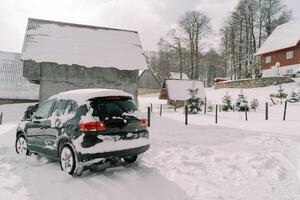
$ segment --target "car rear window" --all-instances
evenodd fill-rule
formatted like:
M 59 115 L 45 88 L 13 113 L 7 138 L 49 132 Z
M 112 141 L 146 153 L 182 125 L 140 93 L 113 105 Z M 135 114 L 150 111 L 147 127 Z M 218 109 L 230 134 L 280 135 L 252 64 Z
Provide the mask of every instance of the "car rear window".
M 101 120 L 105 120 L 106 118 L 119 117 L 123 116 L 123 113 L 129 113 L 133 112 L 137 110 L 137 108 L 134 102 L 131 98 L 119 97 L 121 98 L 100 98 L 92 100 L 91 105 L 91 106 L 94 110 L 93 112 L 93 116 L 98 116 Z

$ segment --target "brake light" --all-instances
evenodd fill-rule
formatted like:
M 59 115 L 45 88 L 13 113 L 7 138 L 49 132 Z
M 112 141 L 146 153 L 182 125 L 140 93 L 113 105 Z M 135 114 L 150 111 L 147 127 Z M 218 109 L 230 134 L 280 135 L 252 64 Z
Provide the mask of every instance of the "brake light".
M 147 126 L 147 119 L 140 119 L 140 125 L 143 126 Z
M 86 123 L 81 123 L 80 126 L 80 130 L 83 131 L 101 131 L 106 129 L 105 124 L 102 122 L 84 122 Z

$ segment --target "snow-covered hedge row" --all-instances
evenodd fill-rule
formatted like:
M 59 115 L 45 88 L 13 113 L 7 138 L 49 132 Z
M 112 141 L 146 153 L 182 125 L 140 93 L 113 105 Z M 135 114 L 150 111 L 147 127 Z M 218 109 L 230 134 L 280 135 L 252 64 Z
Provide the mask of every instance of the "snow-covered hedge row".
M 263 77 L 265 78 L 251 79 L 247 79 L 232 81 L 221 82 L 216 84 L 215 87 L 215 89 L 224 88 L 251 88 L 264 87 L 272 85 L 282 84 L 286 83 L 290 83 L 294 82 L 293 80 L 287 77 Z

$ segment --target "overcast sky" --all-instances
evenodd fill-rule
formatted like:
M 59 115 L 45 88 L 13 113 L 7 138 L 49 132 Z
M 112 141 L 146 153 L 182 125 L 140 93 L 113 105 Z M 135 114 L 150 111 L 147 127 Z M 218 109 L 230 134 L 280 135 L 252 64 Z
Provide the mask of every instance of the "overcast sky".
M 210 46 L 212 45 L 217 46 L 218 42 L 218 31 L 223 21 L 234 8 L 239 0 L 0 0 L 0 51 L 6 51 L 21 52 L 27 20 L 28 17 L 68 22 L 111 27 L 135 30 L 139 32 L 142 43 L 145 50 L 156 50 L 158 41 L 161 36 L 164 36 L 170 27 L 177 22 L 178 18 L 187 10 L 198 10 L 203 12 L 210 18 L 213 29 L 212 35 L 206 45 Z M 294 18 L 300 19 L 300 0 L 284 0 L 288 7 L 293 10 Z

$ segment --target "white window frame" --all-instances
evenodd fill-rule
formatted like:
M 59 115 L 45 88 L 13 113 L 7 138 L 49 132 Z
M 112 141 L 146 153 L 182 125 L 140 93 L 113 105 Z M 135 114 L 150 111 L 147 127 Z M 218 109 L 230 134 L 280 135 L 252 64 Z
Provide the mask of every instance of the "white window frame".
M 294 51 L 290 51 L 286 52 L 286 59 L 288 60 L 289 59 L 293 59 L 294 57 Z
M 265 63 L 269 64 L 270 63 L 272 62 L 272 57 L 271 56 L 267 56 L 266 58 L 265 56 Z

